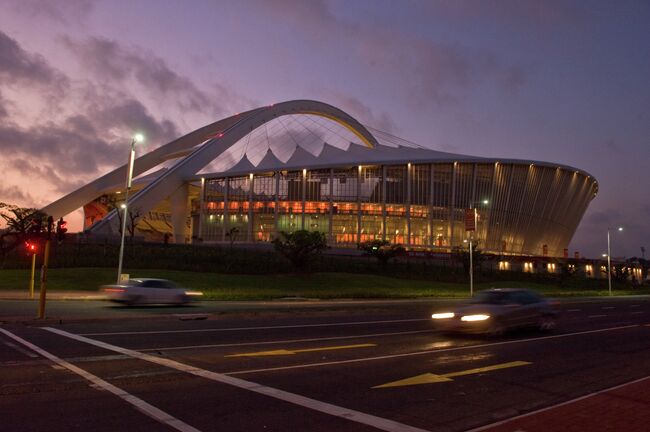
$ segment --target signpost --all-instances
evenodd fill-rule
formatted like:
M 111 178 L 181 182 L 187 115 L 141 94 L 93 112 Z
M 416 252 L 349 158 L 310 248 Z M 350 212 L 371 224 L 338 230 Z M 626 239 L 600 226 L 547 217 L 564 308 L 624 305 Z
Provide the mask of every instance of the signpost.
M 476 230 L 477 220 L 477 212 L 475 208 L 465 209 L 465 227 L 466 231 L 470 233 L 469 236 L 469 265 L 470 287 L 470 297 L 473 297 L 473 239 L 472 232 Z

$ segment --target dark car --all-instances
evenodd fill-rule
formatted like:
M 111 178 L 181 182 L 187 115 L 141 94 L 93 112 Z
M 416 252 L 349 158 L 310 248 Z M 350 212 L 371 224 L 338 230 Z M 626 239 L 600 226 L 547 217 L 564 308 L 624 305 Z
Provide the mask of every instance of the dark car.
M 467 303 L 451 310 L 435 313 L 431 316 L 438 328 L 444 331 L 478 334 L 500 335 L 510 330 L 518 328 L 537 328 L 544 331 L 553 330 L 556 326 L 558 312 L 555 302 L 550 301 L 531 290 L 515 288 L 482 290 Z

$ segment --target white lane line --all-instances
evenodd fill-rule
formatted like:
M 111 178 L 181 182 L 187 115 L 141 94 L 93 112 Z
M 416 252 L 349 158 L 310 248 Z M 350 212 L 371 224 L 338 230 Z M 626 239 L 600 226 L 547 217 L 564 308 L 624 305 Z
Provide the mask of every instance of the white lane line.
M 334 323 L 312 324 L 293 325 L 271 326 L 246 327 L 228 328 L 216 328 L 198 329 L 176 330 L 144 331 L 120 332 L 88 333 L 81 333 L 78 335 L 87 336 L 102 336 L 150 334 L 190 333 L 207 332 L 245 331 L 250 330 L 261 330 L 284 329 L 298 328 L 321 327 L 349 326 L 354 325 L 382 324 L 408 322 L 427 321 L 432 321 L 428 318 L 420 318 L 416 319 L 387 320 L 377 321 L 350 322 Z
M 387 419 L 338 406 L 256 383 L 199 368 L 172 360 L 158 357 L 113 345 L 86 337 L 69 333 L 63 330 L 47 327 L 42 328 L 48 331 L 75 340 L 133 357 L 142 360 L 161 365 L 207 379 L 257 393 L 317 411 L 376 428 L 387 432 L 428 432 L 421 429 Z
M 588 318 L 595 318 L 606 317 L 609 315 L 605 314 L 601 314 L 599 315 L 589 315 Z
M 616 308 L 612 306 L 608 306 L 606 307 L 601 307 L 602 311 L 603 310 L 615 309 Z
M 312 363 L 288 366 L 227 372 L 224 372 L 225 375 L 237 375 L 264 372 L 326 366 L 382 360 L 439 353 L 489 347 L 494 346 L 505 345 L 560 338 L 612 331 L 631 328 L 640 327 L 638 324 L 624 326 L 566 334 L 516 340 L 482 344 L 469 345 L 458 347 L 446 348 L 408 353 L 379 356 L 327 362 Z
M 4 329 L 0 328 L 0 332 L 4 334 L 53 362 L 61 368 L 65 368 L 79 375 L 89 381 L 94 388 L 105 390 L 119 397 L 132 405 L 141 412 L 150 417 L 177 430 L 184 432 L 200 432 L 199 430 L 189 425 L 140 399 L 88 372 L 56 356 Z
M 646 312 L 642 311 L 634 311 L 629 314 L 643 314 Z
M 550 406 L 527 413 L 509 418 L 501 421 L 486 425 L 466 431 L 464 432 L 478 432 L 486 430 L 506 424 L 510 422 L 534 415 L 556 408 L 564 406 L 601 394 L 619 389 L 629 385 L 631 385 L 645 381 L 650 379 L 650 375 L 645 377 L 628 382 L 585 395 L 574 399 Z
M 36 358 L 39 356 L 32 352 L 24 349 L 17 345 L 11 342 L 5 341 L 3 341 L 4 344 L 25 355 L 31 358 Z
M 635 305 L 631 305 L 628 307 L 634 308 L 635 307 L 639 307 L 641 306 L 637 304 Z
M 577 312 L 581 311 L 581 309 L 568 309 L 567 312 Z
M 141 352 L 165 351 L 214 348 L 229 347 L 248 346 L 252 345 L 256 346 L 261 345 L 294 343 L 325 341 L 334 340 L 357 339 L 363 338 L 413 334 L 424 333 L 432 333 L 436 332 L 435 328 L 430 330 L 424 330 L 400 332 L 381 333 L 331 337 L 282 340 L 240 343 L 220 344 L 193 345 L 187 346 L 178 346 L 155 348 L 151 348 L 135 349 Z

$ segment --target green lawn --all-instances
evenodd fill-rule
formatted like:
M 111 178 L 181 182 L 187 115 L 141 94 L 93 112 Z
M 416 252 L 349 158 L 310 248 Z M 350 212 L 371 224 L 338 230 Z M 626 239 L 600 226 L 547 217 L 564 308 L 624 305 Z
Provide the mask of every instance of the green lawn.
M 308 275 L 239 275 L 163 270 L 129 270 L 131 277 L 153 277 L 170 279 L 185 287 L 204 292 L 204 299 L 217 300 L 265 300 L 292 297 L 327 299 L 364 298 L 393 298 L 464 297 L 468 295 L 469 288 L 468 284 L 462 284 L 388 277 L 373 275 L 338 273 L 319 273 Z M 100 268 L 70 268 L 66 269 L 50 269 L 48 273 L 48 290 L 64 291 L 68 290 L 96 291 L 100 285 L 114 283 L 116 273 L 114 269 Z M 561 289 L 553 285 L 524 282 L 513 282 L 502 281 L 475 285 L 475 291 L 492 287 L 528 287 L 551 297 L 568 296 L 589 296 L 608 295 L 607 289 Z M 28 270 L 0 270 L 0 290 L 27 290 L 29 274 Z M 616 295 L 643 294 L 650 294 L 650 288 L 631 290 L 615 290 Z M 38 291 L 39 283 L 38 279 L 35 284 Z

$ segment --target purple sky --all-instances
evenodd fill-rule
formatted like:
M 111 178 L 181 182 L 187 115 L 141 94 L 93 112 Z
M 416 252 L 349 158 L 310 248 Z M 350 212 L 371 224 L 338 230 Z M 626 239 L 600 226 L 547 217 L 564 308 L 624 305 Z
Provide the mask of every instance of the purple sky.
M 639 256 L 641 245 L 650 250 L 650 192 L 647 167 L 650 162 L 650 1 L 446 1 L 316 0 L 186 1 L 0 0 L 0 169 L 4 173 L 0 189 L 0 201 L 40 207 L 126 161 L 130 137 L 135 130 L 144 131 L 148 139 L 143 152 L 229 114 L 276 102 L 299 98 L 317 99 L 340 107 L 365 123 L 434 149 L 473 155 L 550 161 L 582 168 L 596 177 L 601 188 L 578 229 L 570 248 L 592 258 L 606 251 L 606 227 L 623 225 L 626 231 L 612 235 L 612 256 Z M 79 224 L 79 212 L 69 218 Z

